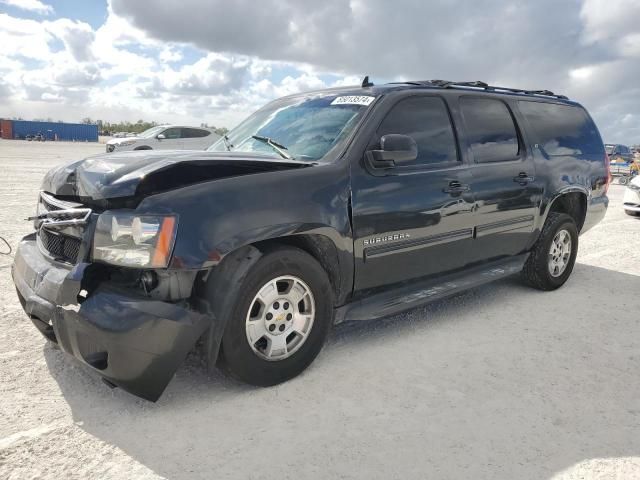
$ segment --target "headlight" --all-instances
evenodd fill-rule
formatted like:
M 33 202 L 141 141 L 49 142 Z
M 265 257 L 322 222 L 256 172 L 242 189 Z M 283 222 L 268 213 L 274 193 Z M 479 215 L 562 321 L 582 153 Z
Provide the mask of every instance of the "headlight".
M 165 268 L 168 264 L 172 252 L 177 228 L 177 217 L 173 216 L 124 214 L 107 212 L 99 215 L 94 236 L 92 255 L 93 260 L 121 266 L 144 268 Z

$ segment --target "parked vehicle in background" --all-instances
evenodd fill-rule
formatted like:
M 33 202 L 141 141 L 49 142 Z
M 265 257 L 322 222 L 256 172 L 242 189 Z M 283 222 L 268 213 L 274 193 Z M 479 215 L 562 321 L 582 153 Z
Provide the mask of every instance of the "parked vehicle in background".
M 636 175 L 631 179 L 626 188 L 623 200 L 623 207 L 626 214 L 633 216 L 640 217 L 640 175 Z
M 605 144 L 605 149 L 609 158 L 611 163 L 628 163 L 633 161 L 633 154 L 629 147 L 619 144 Z
M 253 385 L 270 386 L 295 377 L 316 358 L 333 323 L 384 317 L 517 273 L 534 288 L 547 291 L 561 287 L 571 275 L 578 250 L 579 235 L 596 225 L 606 214 L 610 173 L 602 139 L 593 121 L 582 105 L 548 91 L 530 91 L 490 86 L 481 82 L 418 81 L 374 86 L 365 79 L 362 86 L 324 90 L 278 99 L 259 110 L 205 151 L 112 153 L 61 166 L 49 172 L 43 181 L 32 233 L 20 241 L 11 270 L 21 304 L 35 325 L 44 335 L 113 384 L 148 399 L 156 401 L 187 354 L 200 339 L 209 368 L 219 365 L 236 378 Z M 198 130 L 172 126 L 152 128 L 140 141 L 166 142 L 175 130 Z
M 165 125 L 153 127 L 131 138 L 115 139 L 109 140 L 106 145 L 106 152 L 137 150 L 203 150 L 211 145 L 221 137 L 211 130 L 206 128 L 198 127 L 192 127 L 173 125 Z
M 29 141 L 33 141 L 35 137 L 35 135 L 29 134 L 25 136 L 25 140 Z

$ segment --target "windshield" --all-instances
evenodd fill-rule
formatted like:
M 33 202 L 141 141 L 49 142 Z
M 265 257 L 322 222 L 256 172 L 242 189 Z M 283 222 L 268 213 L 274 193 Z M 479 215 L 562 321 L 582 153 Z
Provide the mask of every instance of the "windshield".
M 148 129 L 138 135 L 137 136 L 141 138 L 150 138 L 160 133 L 162 130 L 166 128 L 166 127 L 161 126 L 157 126 Z
M 312 161 L 319 160 L 349 135 L 366 109 L 375 100 L 374 96 L 341 96 L 322 94 L 299 96 L 275 101 L 262 108 L 248 118 L 226 136 L 214 143 L 208 150 L 215 151 L 252 152 L 271 155 L 275 157 Z
M 615 145 L 605 145 L 605 149 L 607 154 L 611 155 L 614 151 L 615 149 Z

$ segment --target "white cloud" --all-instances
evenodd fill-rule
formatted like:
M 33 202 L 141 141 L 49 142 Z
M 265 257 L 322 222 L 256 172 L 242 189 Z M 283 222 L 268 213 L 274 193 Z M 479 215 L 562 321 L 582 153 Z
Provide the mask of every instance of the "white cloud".
M 24 10 L 33 12 L 44 15 L 48 15 L 54 13 L 53 7 L 42 2 L 38 0 L 0 0 L 0 2 L 5 4 L 11 6 Z
M 109 0 L 106 21 L 96 29 L 83 22 L 63 18 L 38 21 L 0 14 L 0 96 L 4 95 L 2 114 L 61 118 L 74 121 L 86 116 L 108 120 L 145 119 L 231 126 L 272 98 L 310 89 L 359 84 L 364 74 L 371 74 L 375 83 L 382 77 L 395 80 L 440 78 L 474 80 L 525 88 L 545 88 L 569 95 L 589 108 L 607 140 L 626 143 L 640 142 L 640 91 L 636 79 L 640 77 L 640 26 L 634 19 L 640 15 L 640 3 L 636 0 L 577 0 L 572 2 L 513 0 L 481 0 L 477 2 L 403 2 L 402 9 L 384 0 L 265 0 L 258 5 L 248 0 L 183 0 L 179 3 L 164 2 Z

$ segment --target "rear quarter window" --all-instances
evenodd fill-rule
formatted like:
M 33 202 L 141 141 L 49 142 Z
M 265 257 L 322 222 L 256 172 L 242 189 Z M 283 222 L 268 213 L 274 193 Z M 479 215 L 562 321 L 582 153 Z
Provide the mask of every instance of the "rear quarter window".
M 603 145 L 596 126 L 586 113 L 582 107 L 552 103 L 525 101 L 519 101 L 519 110 L 525 118 L 537 142 L 548 156 L 571 155 L 598 154 L 603 153 Z

